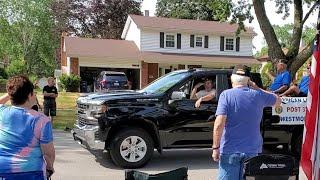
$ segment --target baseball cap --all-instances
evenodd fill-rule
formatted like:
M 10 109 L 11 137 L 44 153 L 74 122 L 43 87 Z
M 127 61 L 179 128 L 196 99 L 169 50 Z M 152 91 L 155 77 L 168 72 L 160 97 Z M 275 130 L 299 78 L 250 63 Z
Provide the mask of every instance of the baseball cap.
M 251 74 L 248 66 L 244 65 L 239 64 L 241 65 L 236 65 L 233 70 L 232 74 L 236 74 L 238 75 L 250 77 Z

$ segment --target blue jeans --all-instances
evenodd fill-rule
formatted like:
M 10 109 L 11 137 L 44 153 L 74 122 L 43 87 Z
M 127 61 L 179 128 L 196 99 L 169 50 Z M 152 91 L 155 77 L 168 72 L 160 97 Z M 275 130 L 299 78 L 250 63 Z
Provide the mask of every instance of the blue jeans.
M 219 175 L 218 179 L 221 180 L 242 180 L 243 178 L 243 164 L 246 159 L 253 157 L 258 155 L 259 154 L 247 153 L 236 153 L 232 154 L 220 154 L 219 169 Z

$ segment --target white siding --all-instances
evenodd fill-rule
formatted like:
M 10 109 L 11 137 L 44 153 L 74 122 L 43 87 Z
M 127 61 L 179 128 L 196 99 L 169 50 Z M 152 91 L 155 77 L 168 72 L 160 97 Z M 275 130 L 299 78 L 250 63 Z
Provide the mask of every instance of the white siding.
M 141 30 L 141 51 L 150 51 L 157 52 L 176 53 L 194 54 L 213 55 L 217 55 L 240 56 L 252 56 L 252 37 L 240 37 L 240 52 L 235 51 L 220 51 L 220 35 L 209 35 L 209 48 L 199 47 L 193 47 L 195 48 L 190 47 L 190 34 L 185 33 L 181 33 L 181 49 L 173 48 L 160 48 L 160 32 Z M 235 36 L 225 36 L 224 34 L 225 38 L 234 37 L 234 45 L 236 42 Z M 203 37 L 208 34 L 199 34 L 195 33 L 194 35 L 202 35 Z M 167 34 L 177 34 L 177 32 L 173 33 L 171 32 Z M 204 39 L 203 41 L 203 47 L 204 45 Z M 175 44 L 176 47 L 176 41 Z
M 149 10 L 149 16 L 155 16 L 156 10 L 156 6 L 157 0 L 144 0 L 141 5 L 141 10 L 143 14 L 146 11 L 144 10 Z
M 140 51 L 141 45 L 140 47 L 141 38 L 140 40 L 141 36 L 141 32 L 140 29 L 138 29 L 137 25 L 132 21 L 130 21 L 129 27 L 127 33 L 125 37 L 125 41 L 126 40 L 134 41 L 137 46 L 139 49 Z

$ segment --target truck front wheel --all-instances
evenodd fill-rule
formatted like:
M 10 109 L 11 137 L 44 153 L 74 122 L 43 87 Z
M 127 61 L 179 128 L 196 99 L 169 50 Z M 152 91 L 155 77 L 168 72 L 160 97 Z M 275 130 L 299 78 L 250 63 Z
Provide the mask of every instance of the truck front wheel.
M 144 130 L 140 128 L 126 128 L 117 133 L 113 139 L 111 143 L 110 150 L 110 154 L 112 159 L 115 164 L 121 167 L 126 168 L 136 168 L 144 166 L 151 158 L 153 154 L 154 148 L 154 143 L 152 139 L 148 133 Z

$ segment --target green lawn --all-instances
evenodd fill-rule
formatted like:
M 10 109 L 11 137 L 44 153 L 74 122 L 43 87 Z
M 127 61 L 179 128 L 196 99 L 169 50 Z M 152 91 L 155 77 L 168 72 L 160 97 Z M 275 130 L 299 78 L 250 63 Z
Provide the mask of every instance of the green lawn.
M 72 128 L 75 122 L 76 118 L 76 101 L 79 96 L 79 93 L 59 92 L 59 95 L 57 99 L 56 98 L 57 104 L 57 116 L 53 118 L 53 128 L 58 129 Z M 37 96 L 40 104 L 42 105 L 43 103 L 43 96 L 41 92 L 38 92 Z
M 53 117 L 53 128 L 56 129 L 61 129 L 63 130 L 67 128 L 72 128 L 75 122 L 76 118 L 76 110 L 58 110 L 57 112 L 57 116 L 55 117 Z
M 76 101 L 79 96 L 79 93 L 59 92 L 59 95 L 57 99 L 57 116 L 53 118 L 53 128 L 58 129 L 72 128 L 75 122 L 76 118 Z M 38 100 L 41 106 L 43 105 L 43 97 L 42 92 L 37 91 L 37 94 Z M 0 93 L 0 97 L 1 96 L 5 93 Z

